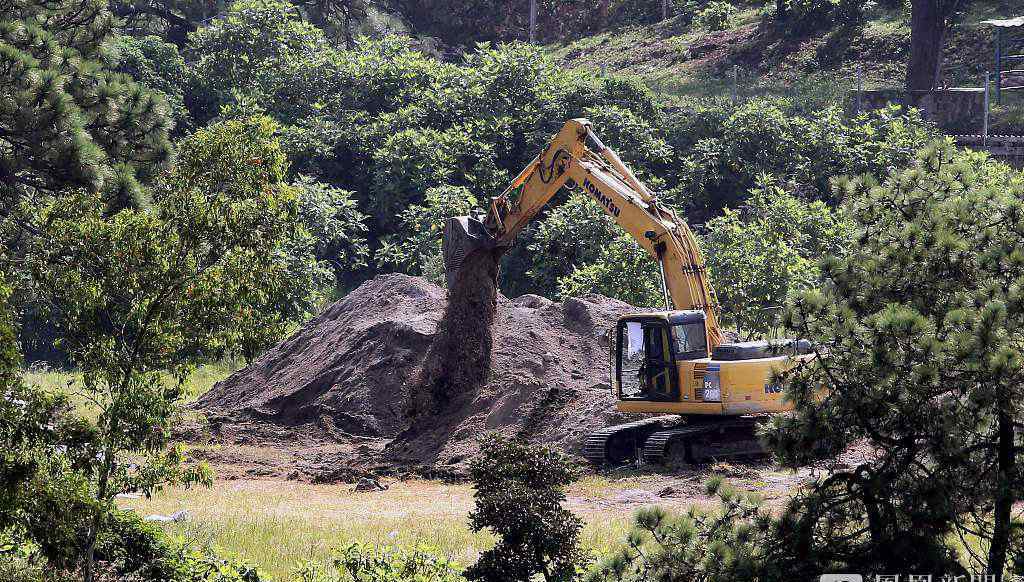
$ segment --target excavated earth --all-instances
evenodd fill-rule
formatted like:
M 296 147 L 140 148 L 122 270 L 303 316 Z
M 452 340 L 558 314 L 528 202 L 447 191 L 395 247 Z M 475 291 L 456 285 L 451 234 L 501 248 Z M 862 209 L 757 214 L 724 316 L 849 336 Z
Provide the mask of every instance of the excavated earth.
M 187 435 L 194 441 L 207 441 L 211 446 L 196 449 L 220 466 L 239 466 L 247 476 L 281 476 L 318 481 L 349 480 L 367 472 L 398 474 L 413 472 L 430 475 L 459 474 L 485 432 L 497 431 L 578 453 L 585 433 L 627 419 L 616 412 L 608 380 L 609 330 L 618 316 L 633 310 L 627 303 L 595 295 L 557 303 L 532 294 L 509 300 L 498 295 L 489 370 L 478 385 L 463 388 L 467 393 L 452 397 L 441 412 L 426 410 L 421 391 L 429 354 L 446 306 L 446 291 L 420 278 L 386 274 L 373 279 L 334 304 L 254 362 L 213 387 L 193 405 L 206 420 Z

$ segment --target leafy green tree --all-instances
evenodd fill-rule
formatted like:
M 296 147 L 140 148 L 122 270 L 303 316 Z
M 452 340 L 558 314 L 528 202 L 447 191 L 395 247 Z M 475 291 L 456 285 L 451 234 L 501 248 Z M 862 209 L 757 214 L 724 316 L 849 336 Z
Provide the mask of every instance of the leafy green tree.
M 441 245 L 442 234 L 445 221 L 452 217 L 468 215 L 477 206 L 478 202 L 468 189 L 456 186 L 443 186 L 428 189 L 425 196 L 425 206 L 413 205 L 402 212 L 400 217 L 404 233 L 395 238 L 384 240 L 378 251 L 378 260 L 381 264 L 394 266 L 404 272 L 423 276 L 439 285 L 445 284 L 445 275 Z
M 94 426 L 98 445 L 96 461 L 81 469 L 94 502 L 83 544 L 85 580 L 93 580 L 96 539 L 118 493 L 138 491 L 148 494 L 167 483 L 206 482 L 210 476 L 202 465 L 182 468 L 182 450 L 171 441 L 171 422 L 183 395 L 184 382 L 197 363 L 233 350 L 250 351 L 278 337 L 302 304 L 309 285 L 290 270 L 284 248 L 298 229 L 296 189 L 285 183 L 286 160 L 273 136 L 274 124 L 264 117 L 226 122 L 200 131 L 181 144 L 177 164 L 158 187 L 151 210 L 126 209 L 109 216 L 96 192 L 72 193 L 40 209 L 35 227 L 40 232 L 28 258 L 38 297 L 47 304 L 60 332 L 61 344 L 82 372 L 81 389 L 98 411 Z
M 805 202 L 789 194 L 766 177 L 760 186 L 754 190 L 739 210 L 726 209 L 724 214 L 706 223 L 702 237 L 713 284 L 726 322 L 733 324 L 741 337 L 764 335 L 777 325 L 781 309 L 790 293 L 814 287 L 820 277 L 818 262 L 824 256 L 842 256 L 852 237 L 851 225 L 822 202 Z
M 348 279 L 367 265 L 369 250 L 365 237 L 367 231 L 366 216 L 359 211 L 352 193 L 315 180 L 308 176 L 301 176 L 292 184 L 298 190 L 298 217 L 304 229 L 295 240 L 293 254 L 296 258 L 295 269 L 307 268 L 311 261 L 334 272 L 329 278 L 329 285 L 344 287 L 352 284 Z
M 559 283 L 576 269 L 596 263 L 600 259 L 602 250 L 623 234 L 621 228 L 586 194 L 574 189 L 565 203 L 555 206 L 544 219 L 537 223 L 528 243 L 531 266 L 528 275 L 536 292 L 553 297 L 558 291 Z
M 638 307 L 664 308 L 664 298 L 661 286 L 660 271 L 655 260 L 646 253 L 629 234 L 621 234 L 600 249 L 595 263 L 576 268 L 569 275 L 559 280 L 558 296 L 562 298 L 577 297 L 591 293 L 596 293 L 619 299 Z
M 753 99 L 736 108 L 722 104 L 702 103 L 666 122 L 664 138 L 678 157 L 667 169 L 667 197 L 683 208 L 689 221 L 700 223 L 715 217 L 724 209 L 739 207 L 764 174 L 770 174 L 783 183 L 791 183 L 803 198 L 831 201 L 831 180 L 840 175 L 878 174 L 910 164 L 914 153 L 935 135 L 915 111 L 905 113 L 893 108 L 864 113 L 850 122 L 838 107 L 827 107 L 805 114 L 791 112 L 793 104 L 783 99 Z
M 843 184 L 848 211 L 856 224 L 856 240 L 846 256 L 829 258 L 823 265 L 825 287 L 801 294 L 787 312 L 785 323 L 792 333 L 818 344 L 817 357 L 782 376 L 796 413 L 777 417 L 767 436 L 785 465 L 800 466 L 837 455 L 853 443 L 862 441 L 873 453 L 854 467 L 840 467 L 813 484 L 795 507 L 795 539 L 808 553 L 859 572 L 916 571 L 957 573 L 961 558 L 975 570 L 1002 576 L 1018 543 L 1010 511 L 1022 491 L 1020 418 L 1024 375 L 1022 355 L 1024 332 L 1024 178 L 980 153 L 956 152 L 948 142 L 938 142 L 921 151 L 914 167 L 891 172 L 882 183 L 866 177 Z
M 477 562 L 465 571 L 466 579 L 490 582 L 506 581 L 527 582 L 538 575 L 547 581 L 568 581 L 576 578 L 577 568 L 583 565 L 584 557 L 579 547 L 579 537 L 583 521 L 561 506 L 565 499 L 564 487 L 578 479 L 578 469 L 562 454 L 548 447 L 532 445 L 521 440 L 509 439 L 492 433 L 483 440 L 480 454 L 470 463 L 470 475 L 475 488 L 476 505 L 470 516 L 470 526 L 475 531 L 490 529 L 500 538 L 495 547 L 482 553 Z
M 54 2 L 33 1 L 5 4 L 0 10 L 0 102 L 0 201 L 0 212 L 10 213 L 9 203 L 32 193 L 50 194 L 77 187 L 103 191 L 114 208 L 143 204 L 144 196 L 139 181 L 147 179 L 162 167 L 170 155 L 168 111 L 163 100 L 122 74 L 115 73 L 106 66 L 104 48 L 111 39 L 113 21 L 104 1 L 92 0 L 61 0 Z
M 288 77 L 280 75 L 279 66 L 285 63 L 304 63 L 317 60 L 313 55 L 320 51 L 330 51 L 329 43 L 321 30 L 301 19 L 296 7 L 282 0 L 238 0 L 230 5 L 226 13 L 208 26 L 191 33 L 185 51 L 189 63 L 191 93 L 187 96 L 187 104 L 197 122 L 206 122 L 219 114 L 222 106 L 235 103 L 240 95 L 264 101 L 279 91 Z
M 168 114 L 174 125 L 175 134 L 182 134 L 191 128 L 191 119 L 184 103 L 184 97 L 188 80 L 185 62 L 178 49 L 174 44 L 164 42 L 161 38 L 154 36 L 137 37 L 122 35 L 116 38 L 117 70 L 128 75 L 145 87 L 161 94 L 168 106 Z

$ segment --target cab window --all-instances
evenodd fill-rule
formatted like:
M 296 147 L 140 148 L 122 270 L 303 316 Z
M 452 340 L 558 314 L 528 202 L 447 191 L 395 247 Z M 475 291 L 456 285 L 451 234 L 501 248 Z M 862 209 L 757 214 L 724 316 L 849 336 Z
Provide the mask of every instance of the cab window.
M 693 357 L 707 357 L 707 340 L 704 322 L 692 322 L 694 323 L 679 324 L 672 326 L 674 349 L 676 355 L 685 355 Z

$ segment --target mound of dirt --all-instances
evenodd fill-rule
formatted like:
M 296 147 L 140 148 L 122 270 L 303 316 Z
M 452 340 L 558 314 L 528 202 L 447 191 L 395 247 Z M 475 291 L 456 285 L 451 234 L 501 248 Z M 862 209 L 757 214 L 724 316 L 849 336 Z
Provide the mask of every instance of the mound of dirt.
M 249 366 L 214 386 L 194 406 L 207 414 L 213 439 L 236 445 L 302 447 L 310 459 L 331 456 L 331 464 L 361 462 L 361 466 L 412 467 L 446 467 L 461 464 L 477 450 L 479 437 L 490 429 L 557 446 L 569 452 L 578 452 L 586 432 L 623 420 L 616 411 L 608 380 L 608 331 L 618 317 L 634 309 L 623 302 L 595 295 L 558 303 L 531 294 L 510 300 L 498 295 L 488 376 L 438 413 L 415 410 L 424 403 L 416 394 L 420 379 L 432 375 L 424 368 L 446 305 L 446 291 L 422 279 L 403 275 L 384 275 L 370 281 L 337 302 Z

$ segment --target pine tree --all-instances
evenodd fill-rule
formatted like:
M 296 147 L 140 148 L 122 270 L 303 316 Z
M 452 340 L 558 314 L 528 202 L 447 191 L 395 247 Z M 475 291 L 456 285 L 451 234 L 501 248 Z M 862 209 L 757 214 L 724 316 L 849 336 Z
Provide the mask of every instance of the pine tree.
M 139 204 L 143 201 L 141 182 L 146 180 L 166 162 L 170 153 L 168 118 L 164 101 L 126 76 L 110 71 L 105 47 L 113 32 L 113 19 L 102 0 L 13 0 L 0 6 L 0 199 L 9 202 L 28 194 L 54 194 L 74 187 L 104 192 L 115 208 Z
M 978 153 L 957 153 L 948 142 L 939 142 L 922 151 L 915 166 L 892 174 L 881 184 L 867 177 L 844 184 L 847 207 L 859 230 L 849 257 L 824 262 L 826 285 L 821 292 L 807 292 L 794 301 L 785 319 L 791 332 L 816 342 L 819 357 L 788 375 L 788 393 L 797 408 L 795 414 L 778 418 L 768 436 L 785 464 L 798 466 L 833 457 L 856 442 L 870 452 L 853 467 L 838 467 L 792 503 L 793 542 L 828 564 L 844 564 L 875 572 L 910 571 L 935 574 L 954 573 L 965 562 L 975 571 L 1004 574 L 1014 526 L 1010 511 L 1024 485 L 1019 462 L 1021 409 L 1024 392 L 1024 177 Z

